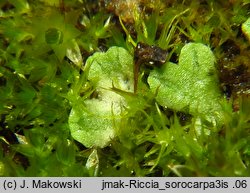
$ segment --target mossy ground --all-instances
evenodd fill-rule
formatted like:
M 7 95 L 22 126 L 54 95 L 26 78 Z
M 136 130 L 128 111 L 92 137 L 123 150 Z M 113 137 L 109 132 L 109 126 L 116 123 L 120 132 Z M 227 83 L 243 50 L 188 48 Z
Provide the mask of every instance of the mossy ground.
M 0 176 L 250 176 L 250 100 L 249 96 L 250 84 L 250 43 L 241 31 L 241 24 L 250 17 L 250 2 L 246 0 L 232 1 L 216 0 L 191 1 L 187 0 L 166 1 L 162 0 L 128 1 L 112 0 L 108 1 L 68 0 L 42 0 L 38 1 L 20 0 L 1 0 L 0 6 Z M 201 132 L 197 134 L 195 117 L 185 113 L 162 107 L 157 104 L 144 79 L 150 69 L 142 67 L 139 76 L 137 101 L 130 101 L 132 107 L 118 128 L 116 137 L 106 148 L 87 148 L 73 139 L 69 131 L 68 119 L 72 105 L 79 103 L 95 95 L 91 91 L 93 85 L 88 85 L 83 69 L 85 62 L 90 55 L 97 51 L 104 51 L 113 46 L 125 47 L 133 56 L 134 48 L 138 42 L 161 47 L 169 52 L 167 60 L 177 63 L 181 48 L 188 42 L 198 42 L 210 46 L 216 58 L 221 91 L 227 100 L 223 103 L 224 121 L 223 126 L 217 127 L 209 123 L 204 123 L 200 126 Z

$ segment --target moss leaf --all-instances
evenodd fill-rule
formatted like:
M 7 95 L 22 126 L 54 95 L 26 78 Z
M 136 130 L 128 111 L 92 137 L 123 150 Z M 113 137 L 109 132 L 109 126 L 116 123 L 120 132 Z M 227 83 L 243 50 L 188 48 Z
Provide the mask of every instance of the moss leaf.
M 245 21 L 242 25 L 242 30 L 245 35 L 250 43 L 250 18 L 248 18 L 247 21 Z

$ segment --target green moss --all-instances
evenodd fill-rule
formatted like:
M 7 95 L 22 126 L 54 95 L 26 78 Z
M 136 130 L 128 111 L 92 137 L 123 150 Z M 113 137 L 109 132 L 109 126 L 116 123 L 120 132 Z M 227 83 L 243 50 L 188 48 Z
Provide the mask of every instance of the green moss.
M 110 5 L 103 7 L 91 1 L 72 1 L 68 0 L 40 1 L 0 1 L 0 176 L 185 176 L 250 176 L 250 137 L 249 58 L 248 23 L 250 2 L 246 1 L 216 1 L 210 0 L 202 1 L 155 1 L 154 5 L 146 1 L 135 1 L 135 4 L 127 5 L 118 1 L 115 8 Z M 167 62 L 160 67 L 155 66 L 147 67 L 146 63 L 141 63 L 138 78 L 138 93 L 133 93 L 133 66 L 137 61 L 132 56 L 138 42 L 157 46 L 168 51 Z M 220 119 L 215 118 L 216 124 L 205 116 L 216 117 L 218 112 Z M 78 134 L 82 130 L 90 132 Z

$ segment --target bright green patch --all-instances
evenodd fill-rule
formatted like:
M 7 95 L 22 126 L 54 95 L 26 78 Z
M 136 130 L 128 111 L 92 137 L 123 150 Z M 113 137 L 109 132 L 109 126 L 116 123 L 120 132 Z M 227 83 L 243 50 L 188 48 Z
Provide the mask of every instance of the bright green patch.
M 214 55 L 208 47 L 199 43 L 189 43 L 182 48 L 178 65 L 170 62 L 166 63 L 163 67 L 159 69 L 155 68 L 149 75 L 148 82 L 152 91 L 157 94 L 156 99 L 159 104 L 167 108 L 171 108 L 180 111 L 188 112 L 194 115 L 200 115 L 209 119 L 214 118 L 221 114 L 220 100 L 221 96 L 218 86 L 218 82 L 216 74 Z
M 250 43 L 250 18 L 248 18 L 248 20 L 243 23 L 242 26 L 242 30 L 244 34 L 245 34 L 249 41 Z
M 132 82 L 133 78 L 132 69 L 133 61 L 132 57 L 125 49 L 117 47 L 112 47 L 105 53 L 96 53 L 87 59 L 85 70 L 88 74 L 88 80 L 95 86 L 94 90 L 95 98 L 85 100 L 83 105 L 80 104 L 73 106 L 69 119 L 69 124 L 73 138 L 85 145 L 86 147 L 90 147 L 94 146 L 99 147 L 105 147 L 115 135 L 114 124 L 119 120 L 123 110 L 123 107 L 127 105 L 123 97 L 110 90 L 113 87 L 127 91 L 132 91 L 133 86 Z

